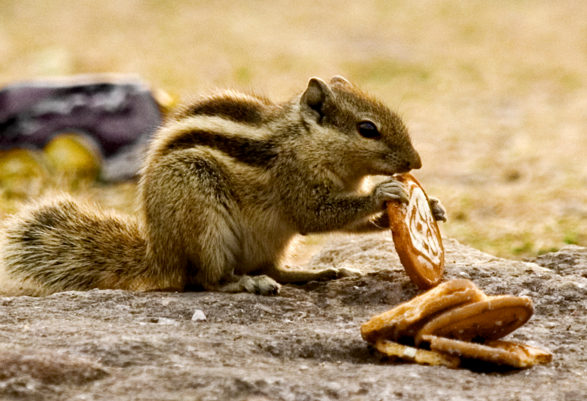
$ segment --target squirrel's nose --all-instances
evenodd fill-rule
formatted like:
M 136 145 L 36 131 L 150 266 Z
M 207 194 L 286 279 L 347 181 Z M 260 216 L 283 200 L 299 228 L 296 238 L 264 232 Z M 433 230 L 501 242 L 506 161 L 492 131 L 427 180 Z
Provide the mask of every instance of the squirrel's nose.
M 403 166 L 402 167 L 403 172 L 408 172 L 413 169 L 419 169 L 422 167 L 422 163 L 420 157 L 418 153 L 414 152 L 411 158 L 412 159 L 407 160 Z
M 422 166 L 421 160 L 418 154 L 416 153 L 415 153 L 412 159 L 407 161 L 401 165 L 398 169 L 398 173 L 406 173 L 414 169 L 420 169 Z
M 408 162 L 409 168 L 412 169 L 419 169 L 422 167 L 422 163 L 420 157 L 416 152 L 415 155 L 414 159 Z

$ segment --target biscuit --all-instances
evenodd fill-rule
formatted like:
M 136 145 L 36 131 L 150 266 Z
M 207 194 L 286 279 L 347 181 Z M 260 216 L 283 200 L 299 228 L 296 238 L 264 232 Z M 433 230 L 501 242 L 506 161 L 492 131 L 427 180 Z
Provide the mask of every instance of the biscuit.
M 424 335 L 423 340 L 429 342 L 431 350 L 450 355 L 466 358 L 470 358 L 503 365 L 508 365 L 517 368 L 526 368 L 541 364 L 545 364 L 552 361 L 552 354 L 548 351 L 544 350 L 524 344 L 507 341 L 489 341 L 483 344 L 466 342 L 462 341 L 429 335 Z
M 394 244 L 402 264 L 408 276 L 421 289 L 428 289 L 437 285 L 442 279 L 444 268 L 444 250 L 440 233 L 437 223 L 431 211 L 428 198 L 417 180 L 410 174 L 395 175 L 396 179 L 404 184 L 408 193 L 409 201 L 408 205 L 398 202 L 388 202 L 387 207 Z
M 489 341 L 501 338 L 512 332 L 527 322 L 532 315 L 534 310 L 532 301 L 526 297 L 518 297 L 507 295 L 488 297 L 483 301 L 461 306 L 450 310 L 429 320 L 416 335 L 415 342 L 417 346 L 426 335 L 455 339 L 465 341 L 480 340 Z
M 451 368 L 457 368 L 460 364 L 461 361 L 459 357 L 440 352 L 418 349 L 393 342 L 385 340 L 379 340 L 375 345 L 376 349 L 380 352 L 390 357 L 421 364 L 445 366 Z
M 471 281 L 463 279 L 456 279 L 441 284 L 407 302 L 401 304 L 392 309 L 372 318 L 361 325 L 361 333 L 364 340 L 375 344 L 380 339 L 386 339 L 397 341 L 403 338 L 413 338 L 426 323 L 434 316 L 451 308 L 484 300 L 487 298 Z

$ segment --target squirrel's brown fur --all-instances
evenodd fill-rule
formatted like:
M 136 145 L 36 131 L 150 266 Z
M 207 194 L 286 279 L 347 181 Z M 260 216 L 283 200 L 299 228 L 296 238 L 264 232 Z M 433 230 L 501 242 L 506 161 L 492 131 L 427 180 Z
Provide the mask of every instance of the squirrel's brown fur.
M 337 278 L 342 273 L 334 269 L 318 272 L 283 269 L 281 263 L 295 235 L 339 230 L 357 232 L 386 229 L 384 207 L 386 201 L 405 198 L 403 187 L 393 179 L 382 182 L 369 193 L 361 190 L 365 178 L 371 175 L 391 175 L 421 167 L 420 159 L 400 118 L 386 107 L 339 76 L 328 84 L 316 78 L 311 79 L 304 93 L 283 104 L 276 104 L 264 98 L 232 92 L 223 92 L 200 98 L 184 107 L 159 130 L 152 141 L 141 173 L 139 197 L 140 211 L 137 217 L 123 216 L 75 201 L 67 196 L 58 197 L 27 207 L 6 222 L 0 238 L 1 292 L 40 294 L 69 290 L 107 289 L 158 290 L 215 289 L 225 291 L 246 291 L 268 294 L 276 293 L 281 283 Z

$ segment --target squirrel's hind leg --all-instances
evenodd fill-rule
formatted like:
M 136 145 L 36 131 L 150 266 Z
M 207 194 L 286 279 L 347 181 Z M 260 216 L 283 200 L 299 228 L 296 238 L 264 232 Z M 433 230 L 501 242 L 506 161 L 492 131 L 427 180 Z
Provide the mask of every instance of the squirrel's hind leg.
M 359 275 L 360 273 L 352 270 L 343 268 L 339 269 L 328 269 L 315 271 L 311 270 L 300 270 L 283 268 L 275 265 L 271 265 L 263 268 L 259 272 L 264 274 L 274 279 L 278 282 L 283 284 L 292 283 L 301 284 L 313 281 L 326 281 Z
M 278 293 L 281 286 L 273 279 L 265 275 L 256 276 L 238 275 L 233 274 L 238 262 L 239 242 L 226 221 L 218 217 L 212 222 L 207 226 L 207 234 L 199 237 L 200 246 L 188 253 L 194 260 L 198 260 L 199 267 L 193 277 L 189 279 L 189 285 L 201 285 L 207 290 L 233 293 L 240 292 L 248 292 L 263 295 L 273 295 Z

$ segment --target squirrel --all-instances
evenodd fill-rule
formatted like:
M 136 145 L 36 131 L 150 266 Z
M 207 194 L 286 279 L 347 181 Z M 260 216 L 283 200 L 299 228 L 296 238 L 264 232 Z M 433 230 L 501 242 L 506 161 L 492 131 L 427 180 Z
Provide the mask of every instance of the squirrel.
M 68 290 L 119 289 L 137 291 L 171 291 L 212 290 L 230 292 L 246 291 L 265 295 L 278 294 L 281 284 L 335 279 L 351 273 L 335 269 L 319 271 L 288 269 L 281 264 L 296 235 L 337 231 L 356 233 L 389 230 L 389 222 L 384 206 L 390 201 L 408 202 L 405 188 L 391 176 L 421 167 L 421 160 L 401 119 L 384 105 L 343 78 L 335 75 L 328 84 L 319 78 L 310 79 L 305 91 L 280 105 L 261 96 L 224 91 L 201 97 L 179 108 L 153 136 L 140 173 L 137 216 L 125 216 L 61 195 L 27 206 L 4 222 L 0 235 L 0 293 L 42 295 Z M 370 190 L 365 189 L 365 181 L 374 174 L 390 177 Z M 445 210 L 434 198 L 430 203 L 436 220 L 445 220 Z

